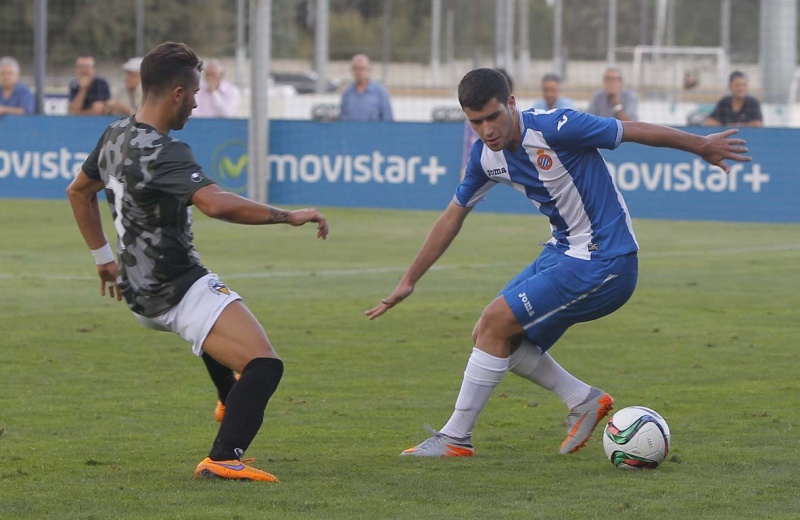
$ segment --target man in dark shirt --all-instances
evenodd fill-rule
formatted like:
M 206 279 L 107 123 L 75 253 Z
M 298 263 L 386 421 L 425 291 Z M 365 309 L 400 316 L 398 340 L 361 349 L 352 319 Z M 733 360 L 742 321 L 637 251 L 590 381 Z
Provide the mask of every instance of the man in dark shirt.
M 711 114 L 702 122 L 706 126 L 725 126 L 730 125 L 759 127 L 763 126 L 763 119 L 759 101 L 752 96 L 748 95 L 748 83 L 746 75 L 740 71 L 735 71 L 730 74 L 729 81 L 729 89 L 731 93 L 719 100 Z
M 90 55 L 81 55 L 76 60 L 75 68 L 76 78 L 70 82 L 68 113 L 72 115 L 99 115 L 105 113 L 106 104 L 110 98 L 110 91 L 108 82 L 103 78 L 96 76 L 95 63 L 94 57 Z

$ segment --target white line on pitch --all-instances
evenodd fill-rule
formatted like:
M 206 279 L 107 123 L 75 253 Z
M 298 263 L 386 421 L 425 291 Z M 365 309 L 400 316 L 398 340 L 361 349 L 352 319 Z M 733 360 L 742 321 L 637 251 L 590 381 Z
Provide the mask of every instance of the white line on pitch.
M 294 278 L 316 276 L 356 276 L 368 274 L 381 274 L 402 273 L 406 271 L 407 267 L 382 267 L 375 268 L 331 269 L 292 271 L 234 273 L 222 275 L 225 280 L 275 278 Z M 727 255 L 732 254 L 792 251 L 800 250 L 800 244 L 786 244 L 784 245 L 685 251 L 640 252 L 640 256 L 646 258 L 679 257 L 692 257 L 710 255 Z M 97 280 L 96 276 L 83 276 L 52 274 L 47 275 L 37 274 L 18 274 L 0 273 L 0 280 L 20 279 L 29 280 L 56 281 L 93 281 Z M 500 267 L 519 266 L 528 265 L 523 262 L 506 262 L 454 265 L 441 265 L 433 266 L 430 270 L 441 271 L 488 269 Z

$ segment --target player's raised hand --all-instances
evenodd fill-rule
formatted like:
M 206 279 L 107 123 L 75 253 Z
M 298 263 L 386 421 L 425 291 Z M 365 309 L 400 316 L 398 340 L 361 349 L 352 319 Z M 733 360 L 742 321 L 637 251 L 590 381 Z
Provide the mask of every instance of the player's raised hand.
M 319 238 L 326 239 L 329 231 L 327 221 L 323 214 L 314 208 L 306 208 L 290 211 L 287 217 L 287 221 L 294 226 L 300 226 L 309 222 L 317 222 L 317 237 Z
M 122 293 L 117 284 L 118 269 L 116 262 L 110 262 L 106 264 L 97 265 L 98 274 L 100 278 L 101 284 L 100 290 L 101 296 L 105 296 L 107 291 L 109 296 L 113 298 L 115 297 L 118 301 L 122 300 Z
M 705 137 L 705 143 L 700 154 L 702 158 L 710 164 L 720 167 L 725 173 L 729 172 L 729 167 L 723 160 L 732 160 L 742 162 L 747 162 L 751 161 L 751 157 L 742 155 L 748 151 L 745 140 L 741 138 L 729 138 L 734 134 L 738 133 L 739 129 L 729 129 L 722 132 L 711 134 Z
M 390 296 L 382 300 L 380 304 L 364 312 L 364 314 L 368 316 L 370 320 L 377 318 L 412 294 L 415 286 L 401 282 L 395 289 Z

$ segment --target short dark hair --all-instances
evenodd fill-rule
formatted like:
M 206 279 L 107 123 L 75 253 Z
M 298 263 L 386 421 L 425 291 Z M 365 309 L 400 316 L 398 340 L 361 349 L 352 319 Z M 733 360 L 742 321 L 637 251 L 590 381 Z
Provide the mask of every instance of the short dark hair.
M 164 42 L 151 50 L 146 54 L 141 64 L 140 70 L 142 89 L 145 97 L 149 90 L 158 93 L 179 86 L 187 87 L 193 81 L 198 79 L 203 67 L 202 62 L 190 47 L 183 43 L 169 42 Z
M 737 79 L 742 78 L 746 78 L 746 76 L 742 71 L 736 70 L 732 72 L 731 72 L 729 76 L 729 84 L 736 80 Z
M 513 79 L 512 78 L 508 71 L 503 68 L 496 68 L 496 70 L 500 72 L 506 79 L 508 83 L 510 92 L 513 93 L 514 89 Z
M 458 97 L 461 107 L 476 110 L 480 110 L 489 102 L 494 98 L 503 105 L 507 106 L 511 91 L 508 81 L 503 73 L 495 69 L 489 68 L 479 68 L 468 72 L 462 79 L 458 87 Z
M 553 81 L 560 84 L 561 80 L 561 79 L 557 74 L 553 73 L 547 73 L 542 76 L 541 81 L 542 83 L 550 81 Z

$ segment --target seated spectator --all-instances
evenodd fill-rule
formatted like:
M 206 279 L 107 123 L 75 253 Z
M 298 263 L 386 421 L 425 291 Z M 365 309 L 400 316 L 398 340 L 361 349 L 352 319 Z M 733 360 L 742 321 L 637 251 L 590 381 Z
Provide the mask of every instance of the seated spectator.
M 702 123 L 706 126 L 725 126 L 730 125 L 759 127 L 763 126 L 763 120 L 760 103 L 755 97 L 748 95 L 748 81 L 746 75 L 740 71 L 733 71 L 729 77 L 729 87 L 730 93 L 718 101 L 713 111 Z
M 561 80 L 559 76 L 553 73 L 548 73 L 543 76 L 541 82 L 542 98 L 536 101 L 530 108 L 544 110 L 549 110 L 557 108 L 565 108 L 574 109 L 574 103 L 571 99 L 560 95 L 560 90 Z
M 20 69 L 17 60 L 12 57 L 7 56 L 0 58 L 0 115 L 9 114 L 21 115 L 34 113 L 35 109 L 35 99 L 30 89 L 25 85 L 19 82 Z
M 126 116 L 133 115 L 137 110 L 142 98 L 142 93 L 140 75 L 140 66 L 142 61 L 142 57 L 136 57 L 128 60 L 122 67 L 124 76 L 122 88 L 118 89 L 112 99 L 107 102 L 105 109 L 105 113 Z
M 696 88 L 699 84 L 699 77 L 697 71 L 693 70 L 684 72 L 683 82 L 683 86 L 684 90 L 688 91 Z
M 341 97 L 339 120 L 345 121 L 393 121 L 393 115 L 389 95 L 383 86 L 370 79 L 370 60 L 365 54 L 357 54 L 352 58 L 351 66 L 354 82 L 346 88 Z
M 624 81 L 620 68 L 610 67 L 605 70 L 603 78 L 603 88 L 594 94 L 586 112 L 600 116 L 617 118 L 622 121 L 638 121 L 638 98 L 634 92 L 624 88 Z
M 212 59 L 206 62 L 204 70 L 204 79 L 196 96 L 197 106 L 192 113 L 194 117 L 217 118 L 227 118 L 236 117 L 239 108 L 241 95 L 238 87 L 232 83 L 224 79 L 224 68 L 220 60 Z
M 75 69 L 76 78 L 71 81 L 70 86 L 68 113 L 74 115 L 97 115 L 105 113 L 106 104 L 110 97 L 110 90 L 108 82 L 104 78 L 96 76 L 95 61 L 94 57 L 90 55 L 82 55 L 76 58 Z

